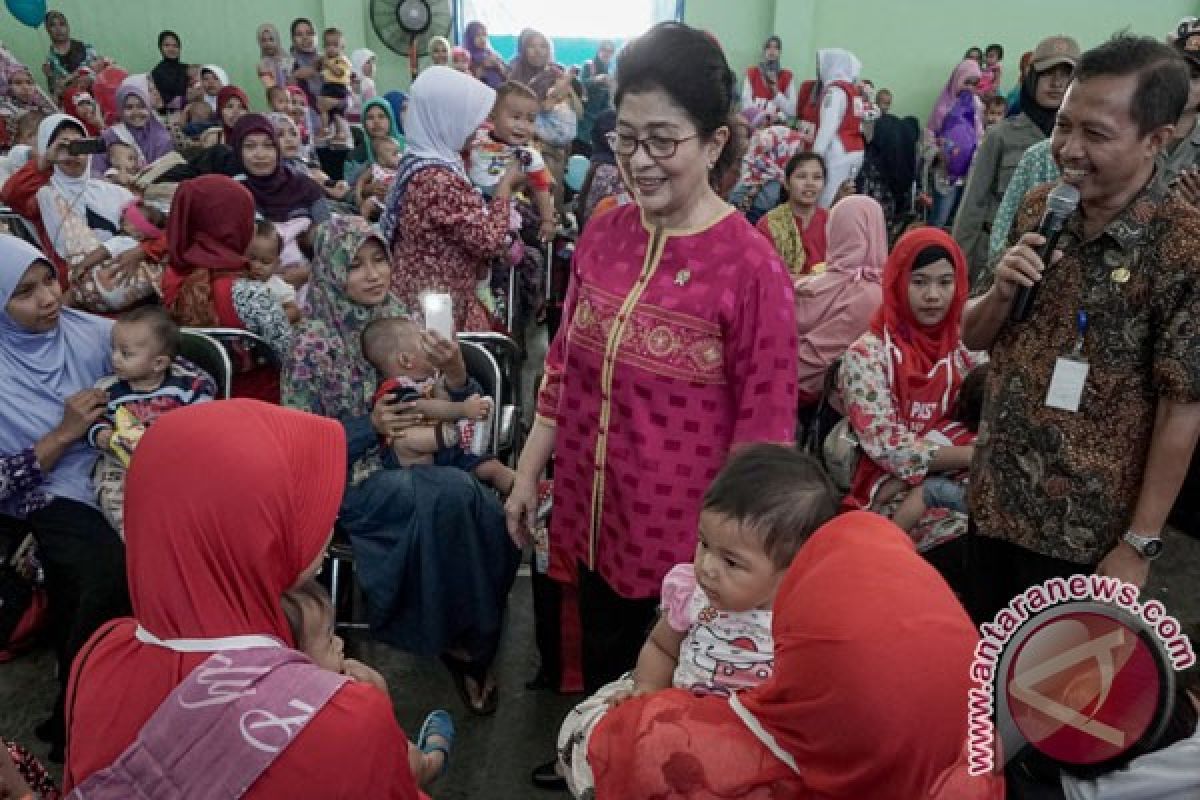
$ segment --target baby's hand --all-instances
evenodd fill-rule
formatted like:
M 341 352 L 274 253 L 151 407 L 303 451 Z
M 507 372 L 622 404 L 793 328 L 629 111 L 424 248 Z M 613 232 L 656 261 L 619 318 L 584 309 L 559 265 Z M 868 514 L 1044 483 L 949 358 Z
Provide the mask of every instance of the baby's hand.
M 102 450 L 107 450 L 111 441 L 113 434 L 112 429 L 105 428 L 98 432 L 95 437 L 96 448 Z
M 491 411 L 492 403 L 491 399 L 476 394 L 471 396 L 464 402 L 465 414 L 468 419 L 478 420 L 482 420 L 487 418 Z
M 635 682 L 631 688 L 618 690 L 606 701 L 611 709 L 617 706 L 632 698 L 636 698 L 654 691 L 652 687 L 641 684 Z
M 354 680 L 372 685 L 387 693 L 388 688 L 385 680 L 379 672 L 357 660 L 351 659 L 345 659 L 342 673 Z

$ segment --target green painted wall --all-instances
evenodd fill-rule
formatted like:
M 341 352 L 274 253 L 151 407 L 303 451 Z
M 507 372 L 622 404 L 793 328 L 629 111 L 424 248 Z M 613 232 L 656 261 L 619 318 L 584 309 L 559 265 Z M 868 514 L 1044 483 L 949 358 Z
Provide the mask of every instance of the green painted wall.
M 784 61 L 803 79 L 813 75 L 817 47 L 847 46 L 864 62 L 864 75 L 896 92 L 895 110 L 923 118 L 955 64 L 969 45 L 998 41 L 1006 47 L 1006 85 L 1013 83 L 1019 56 L 1043 35 L 1069 31 L 1086 49 L 1123 27 L 1162 37 L 1182 16 L 1200 13 L 1197 0 L 1012 0 L 1002 4 L 973 0 L 686 0 L 686 21 L 714 33 L 726 48 L 731 64 L 740 72 L 757 61 L 763 39 L 773 31 L 785 39 Z M 287 25 L 297 16 L 309 16 L 319 28 L 334 24 L 346 33 L 348 51 L 365 44 L 380 56 L 377 86 L 387 89 L 408 84 L 407 61 L 383 47 L 374 35 L 367 17 L 368 0 L 52 0 L 51 5 L 67 13 L 74 32 L 107 53 L 117 53 L 130 71 L 145 71 L 159 61 L 155 43 L 158 31 L 168 26 L 182 35 L 185 61 L 221 63 L 259 108 L 265 103 L 253 70 L 258 57 L 254 31 L 261 21 L 275 22 L 287 39 Z M 5 11 L 0 11 L 0 39 L 28 64 L 40 65 L 49 44 L 43 29 L 26 29 Z
M 1009 0 L 1002 4 L 977 0 L 742 0 L 734 2 L 688 0 L 689 22 L 709 27 L 726 45 L 732 65 L 741 70 L 758 59 L 759 46 L 771 32 L 783 37 L 785 63 L 803 79 L 814 76 L 816 49 L 841 46 L 854 52 L 864 64 L 864 76 L 895 91 L 895 111 L 924 119 L 948 77 L 968 47 L 998 42 L 1006 48 L 1004 87 L 1014 86 L 1020 55 L 1048 35 L 1065 32 L 1075 37 L 1086 50 L 1123 28 L 1162 38 L 1184 16 L 1200 14 L 1200 2 L 1188 0 Z M 765 15 L 768 28 L 760 27 Z M 692 6 L 699 6 L 693 20 Z

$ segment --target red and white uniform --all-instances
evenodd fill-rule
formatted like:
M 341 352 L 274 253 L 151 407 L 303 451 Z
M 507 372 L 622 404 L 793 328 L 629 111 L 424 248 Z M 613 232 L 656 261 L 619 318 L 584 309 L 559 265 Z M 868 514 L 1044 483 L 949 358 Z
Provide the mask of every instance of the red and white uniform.
M 790 70 L 780 69 L 774 88 L 770 85 L 760 66 L 752 66 L 747 71 L 741 93 L 743 109 L 754 107 L 773 113 L 780 113 L 790 117 L 796 115 L 796 85 L 793 74 Z
M 862 63 L 851 53 L 845 50 L 834 48 L 819 50 L 818 55 L 819 76 L 823 89 L 818 128 L 812 150 L 825 158 L 827 172 L 827 180 L 819 202 L 822 207 L 829 208 L 844 181 L 853 179 L 863 162 L 865 141 L 860 130 L 866 109 L 864 99 L 856 85 Z

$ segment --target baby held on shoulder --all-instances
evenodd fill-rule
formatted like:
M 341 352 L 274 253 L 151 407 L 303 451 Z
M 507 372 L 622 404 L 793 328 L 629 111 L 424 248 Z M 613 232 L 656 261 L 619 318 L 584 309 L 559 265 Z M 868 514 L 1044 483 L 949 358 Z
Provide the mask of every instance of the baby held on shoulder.
M 703 498 L 694 562 L 675 566 L 662 581 L 662 615 L 642 648 L 633 672 L 605 686 L 574 709 L 563 722 L 558 739 L 559 769 L 576 797 L 594 787 L 586 753 L 592 732 L 608 710 L 636 697 L 675 686 L 699 694 L 729 695 L 761 684 L 772 676 L 775 646 L 771 635 L 772 607 L 778 587 L 797 552 L 810 535 L 836 513 L 836 493 L 822 469 L 812 458 L 782 446 L 759 444 L 739 449 L 718 475 Z

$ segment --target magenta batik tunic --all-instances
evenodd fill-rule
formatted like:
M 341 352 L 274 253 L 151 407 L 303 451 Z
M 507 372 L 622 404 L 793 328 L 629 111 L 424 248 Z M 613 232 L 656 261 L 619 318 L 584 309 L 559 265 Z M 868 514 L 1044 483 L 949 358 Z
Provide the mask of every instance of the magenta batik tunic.
M 591 220 L 577 250 L 564 323 L 547 354 L 545 378 L 538 402 L 539 418 L 556 427 L 554 505 L 551 533 L 552 571 L 565 580 L 578 563 L 597 571 L 622 597 L 657 597 L 664 575 L 677 563 L 692 561 L 703 494 L 734 446 L 749 442 L 793 443 L 796 411 L 796 336 L 793 291 L 789 275 L 771 245 L 733 209 L 702 230 L 648 230 L 634 204 Z

